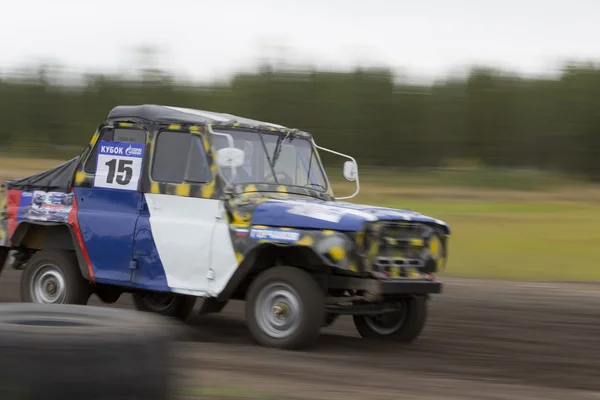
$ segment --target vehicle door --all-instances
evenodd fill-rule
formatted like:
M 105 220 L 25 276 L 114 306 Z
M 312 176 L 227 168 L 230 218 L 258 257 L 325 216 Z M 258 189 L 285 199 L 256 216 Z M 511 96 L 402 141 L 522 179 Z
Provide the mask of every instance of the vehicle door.
M 84 163 L 84 172 L 89 179 L 82 180 L 77 179 L 73 186 L 76 200 L 77 214 L 77 221 L 88 257 L 94 273 L 95 280 L 101 283 L 124 285 L 130 285 L 134 235 L 136 223 L 142 206 L 143 196 L 139 188 L 143 170 L 147 134 L 143 129 L 127 127 L 106 127 L 100 131 L 99 137 Z
M 158 283 L 158 276 L 163 270 L 165 283 L 171 291 L 185 294 L 202 295 L 208 291 L 209 280 L 213 279 L 211 267 L 211 248 L 213 241 L 213 234 L 217 221 L 224 216 L 222 200 L 214 198 L 214 180 L 206 150 L 209 146 L 201 134 L 179 131 L 163 130 L 158 133 L 154 143 L 152 163 L 149 176 L 150 186 L 144 196 L 147 206 L 142 212 L 137 228 L 136 241 L 136 258 L 143 266 L 137 268 L 133 283 L 148 285 L 153 281 Z M 157 256 L 153 256 L 153 245 Z

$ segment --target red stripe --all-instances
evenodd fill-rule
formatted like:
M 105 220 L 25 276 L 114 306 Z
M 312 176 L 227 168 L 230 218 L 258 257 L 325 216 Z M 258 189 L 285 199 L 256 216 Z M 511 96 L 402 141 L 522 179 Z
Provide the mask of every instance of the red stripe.
M 86 249 L 81 232 L 78 222 L 77 213 L 78 209 L 75 195 L 73 197 L 72 208 L 69 214 L 68 218 L 68 222 L 74 229 L 75 235 L 78 243 L 80 247 L 84 258 L 87 264 L 89 274 L 92 281 L 94 280 L 94 274 L 89 256 Z
M 12 242 L 12 237 L 18 225 L 18 221 L 17 219 L 20 205 L 21 197 L 21 190 L 9 189 L 7 192 L 7 208 L 8 230 L 8 236 L 9 244 L 13 243 Z

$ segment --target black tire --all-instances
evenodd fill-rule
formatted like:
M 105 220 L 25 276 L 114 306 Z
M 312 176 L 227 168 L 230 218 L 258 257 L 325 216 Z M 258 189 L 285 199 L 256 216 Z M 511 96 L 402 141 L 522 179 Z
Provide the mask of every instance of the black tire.
M 316 343 L 322 326 L 325 320 L 325 296 L 324 292 L 315 279 L 307 272 L 298 268 L 282 266 L 283 267 L 274 267 L 263 272 L 252 281 L 246 296 L 246 319 L 249 330 L 252 336 L 259 344 L 270 347 L 282 349 L 300 349 L 310 347 Z M 301 306 L 297 307 L 301 312 L 297 313 L 299 319 L 297 325 L 292 331 L 279 337 L 268 332 L 264 328 L 265 324 L 260 322 L 262 316 L 267 316 L 258 309 L 262 302 L 262 297 L 270 288 L 272 284 L 282 285 L 283 290 L 294 290 L 287 293 Z M 287 310 L 291 309 L 286 302 L 279 304 L 286 304 Z
M 426 323 L 428 308 L 427 299 L 420 297 L 403 299 L 402 304 L 402 310 L 396 313 L 384 314 L 383 316 L 389 318 L 391 317 L 391 321 L 382 321 L 375 317 L 360 315 L 353 316 L 355 326 L 360 335 L 364 338 L 377 339 L 386 339 L 404 343 L 411 343 L 419 336 Z
M 171 397 L 171 370 L 170 345 L 181 327 L 177 323 L 170 327 L 168 322 L 149 314 L 120 309 L 74 305 L 11 303 L 0 304 L 0 395 L 0 399 L 60 400 L 71 399 L 93 399 L 164 400 Z
M 201 306 L 198 311 L 198 315 L 205 315 L 213 313 L 219 313 L 225 308 L 229 301 L 218 301 L 214 298 L 204 298 Z
M 327 313 L 326 316 L 325 320 L 322 326 L 324 328 L 331 326 L 339 317 L 339 314 L 335 314 Z
M 112 285 L 99 284 L 94 288 L 94 293 L 103 303 L 108 304 L 113 304 L 117 302 L 120 298 L 123 292 L 120 288 Z
M 6 247 L 0 246 L 0 274 L 1 274 L 8 261 L 10 257 L 10 248 Z M 0 227 L 0 231 L 2 229 L 1 225 Z
M 47 304 L 67 304 L 86 305 L 90 296 L 90 284 L 82 276 L 75 252 L 56 250 L 42 250 L 35 253 L 25 265 L 21 278 L 20 284 L 21 298 L 23 302 L 27 302 Z M 34 288 L 39 283 L 44 296 L 36 295 Z M 54 295 L 49 287 L 54 284 Z M 62 289 L 65 289 L 64 296 L 60 295 Z M 41 284 L 44 280 L 48 284 Z
M 132 295 L 134 304 L 137 310 L 145 312 L 150 312 L 164 316 L 178 319 L 184 321 L 188 318 L 196 302 L 196 297 L 190 296 L 180 295 L 172 293 L 146 292 L 134 292 Z

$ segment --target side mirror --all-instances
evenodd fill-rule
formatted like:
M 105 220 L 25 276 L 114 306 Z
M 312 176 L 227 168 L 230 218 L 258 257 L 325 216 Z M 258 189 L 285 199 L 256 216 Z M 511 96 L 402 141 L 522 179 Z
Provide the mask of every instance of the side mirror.
M 345 179 L 352 182 L 356 180 L 358 172 L 357 164 L 355 162 L 351 161 L 346 161 L 344 164 L 343 170 L 343 174 Z
M 217 162 L 218 166 L 235 168 L 243 166 L 244 163 L 245 153 L 243 150 L 233 147 L 226 147 L 217 151 Z

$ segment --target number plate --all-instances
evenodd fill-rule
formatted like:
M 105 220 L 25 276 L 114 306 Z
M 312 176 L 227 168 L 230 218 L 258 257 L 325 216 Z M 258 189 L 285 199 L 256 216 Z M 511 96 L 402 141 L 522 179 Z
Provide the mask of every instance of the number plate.
M 138 189 L 138 185 L 142 170 L 142 163 L 145 144 L 102 141 L 100 141 L 98 147 L 98 155 L 96 173 L 93 186 L 97 187 L 126 190 L 130 190 L 134 191 Z

